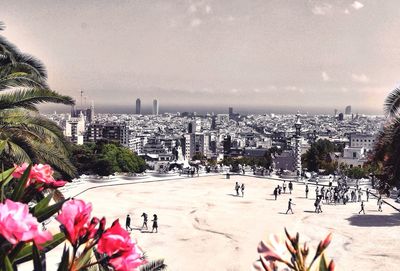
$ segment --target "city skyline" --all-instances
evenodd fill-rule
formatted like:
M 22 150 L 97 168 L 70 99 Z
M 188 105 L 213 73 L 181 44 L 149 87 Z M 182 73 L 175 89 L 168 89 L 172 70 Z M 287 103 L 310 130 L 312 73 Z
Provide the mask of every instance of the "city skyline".
M 384 98 L 398 84 L 397 69 L 400 63 L 400 55 L 394 43 L 400 23 L 397 0 L 381 3 L 366 0 L 354 1 L 254 1 L 250 3 L 246 1 L 122 1 L 109 2 L 105 1 L 40 1 L 14 1 L 1 8 L 0 17 L 6 25 L 5 36 L 23 50 L 42 60 L 48 69 L 50 86 L 57 91 L 76 97 L 81 89 L 100 107 L 133 107 L 136 97 L 150 101 L 156 97 L 161 101 L 160 113 L 166 107 L 207 107 L 262 108 L 277 107 L 294 112 L 298 110 L 306 112 L 311 108 L 320 108 L 330 112 L 352 103 L 353 112 L 381 114 Z

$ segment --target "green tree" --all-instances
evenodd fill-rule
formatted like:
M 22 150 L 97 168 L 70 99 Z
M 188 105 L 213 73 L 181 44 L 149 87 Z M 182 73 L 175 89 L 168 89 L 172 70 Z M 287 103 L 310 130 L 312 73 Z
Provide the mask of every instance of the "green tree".
M 6 164 L 27 162 L 42 163 L 48 163 L 60 172 L 65 176 L 73 177 L 75 174 L 75 169 L 70 162 L 68 158 L 68 144 L 65 140 L 59 127 L 49 120 L 42 117 L 38 114 L 37 104 L 46 103 L 58 103 L 70 105 L 75 104 L 71 97 L 61 95 L 49 88 L 46 82 L 47 76 L 45 68 L 41 62 L 29 55 L 22 53 L 13 45 L 0 35 L 0 92 L 4 92 L 0 95 L 0 159 Z M 4 29 L 4 25 L 1 24 L 0 31 Z
M 330 174 L 334 173 L 338 166 L 336 162 L 332 161 L 331 153 L 335 151 L 335 147 L 333 143 L 325 139 L 321 139 L 311 145 L 310 148 L 302 157 L 302 163 L 303 167 L 308 169 L 310 171 L 318 172 L 322 169 L 325 174 Z
M 80 174 L 97 174 L 103 176 L 107 176 L 116 172 L 132 172 L 137 173 L 142 172 L 146 169 L 146 165 L 145 161 L 130 150 L 122 146 L 116 142 L 102 140 L 95 144 L 91 143 L 80 146 L 75 146 L 72 151 L 71 160 L 77 168 Z

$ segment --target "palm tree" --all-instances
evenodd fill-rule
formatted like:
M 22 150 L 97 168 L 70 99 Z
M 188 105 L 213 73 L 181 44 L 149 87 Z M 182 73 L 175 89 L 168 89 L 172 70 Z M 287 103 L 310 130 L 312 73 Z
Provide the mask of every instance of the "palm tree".
M 369 162 L 370 166 L 380 171 L 377 175 L 381 182 L 380 184 L 380 188 L 387 191 L 388 188 L 394 186 L 400 188 L 400 88 L 398 87 L 393 90 L 386 98 L 384 104 L 384 111 L 387 117 L 387 121 L 383 129 L 377 137 L 372 156 Z
M 387 97 L 385 100 L 384 105 L 384 111 L 386 115 L 390 118 L 394 118 L 399 116 L 398 115 L 400 110 L 400 87 L 398 87 L 391 91 L 391 92 Z
M 47 77 L 46 70 L 42 63 L 31 56 L 22 53 L 13 45 L 7 41 L 4 37 L 0 36 L 0 92 L 4 92 L 0 97 L 0 159 L 9 163 L 34 162 L 48 163 L 64 175 L 71 177 L 75 175 L 75 169 L 68 159 L 68 142 L 66 142 L 60 129 L 56 124 L 38 114 L 37 105 L 43 103 L 57 103 L 69 105 L 73 105 L 74 101 L 70 97 L 61 95 L 54 91 L 50 90 L 46 82 Z M 0 31 L 4 29 L 4 24 L 0 23 Z

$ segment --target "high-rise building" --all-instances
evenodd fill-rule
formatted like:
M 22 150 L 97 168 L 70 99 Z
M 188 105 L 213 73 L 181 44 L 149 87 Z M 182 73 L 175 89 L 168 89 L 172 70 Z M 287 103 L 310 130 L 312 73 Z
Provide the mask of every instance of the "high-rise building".
M 334 109 L 334 117 L 338 116 L 337 115 L 338 110 L 336 109 Z
M 296 116 L 295 131 L 296 129 L 295 136 L 295 167 L 297 174 L 298 178 L 300 177 L 302 172 L 301 157 L 301 128 L 302 124 L 300 120 L 300 114 L 297 114 Z
M 352 113 L 351 105 L 347 105 L 349 106 L 346 106 L 345 111 L 345 115 L 351 115 Z
M 186 160 L 190 161 L 195 154 L 200 154 L 206 156 L 208 159 L 210 155 L 210 150 L 209 146 L 210 142 L 210 136 L 209 134 L 201 133 L 193 133 L 189 134 L 189 133 L 184 135 L 184 155 Z
M 80 112 L 79 117 L 70 117 L 66 120 L 64 122 L 62 126 L 64 127 L 64 135 L 71 140 L 71 142 L 75 143 L 76 144 L 81 145 L 85 142 L 84 141 L 85 123 L 85 119 L 83 113 L 84 112 Z
M 229 115 L 233 115 L 233 107 L 229 107 Z
M 136 114 L 139 115 L 141 114 L 141 101 L 139 97 L 136 101 Z
M 157 99 L 154 99 L 153 102 L 153 109 L 152 111 L 153 115 L 158 115 L 159 113 L 159 103 Z

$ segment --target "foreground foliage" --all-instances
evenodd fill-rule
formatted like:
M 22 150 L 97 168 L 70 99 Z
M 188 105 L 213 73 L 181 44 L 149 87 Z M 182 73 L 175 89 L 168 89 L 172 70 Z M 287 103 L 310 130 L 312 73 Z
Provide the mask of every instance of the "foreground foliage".
M 276 235 L 272 235 L 268 243 L 261 241 L 258 247 L 259 259 L 254 265 L 255 269 L 259 271 L 276 271 L 280 270 L 309 271 L 313 270 L 324 271 L 332 271 L 336 268 L 332 259 L 328 264 L 325 255 L 325 251 L 331 241 L 332 237 L 330 233 L 324 240 L 320 242 L 312 258 L 309 258 L 310 251 L 306 242 L 301 246 L 299 233 L 292 237 L 285 228 L 285 232 L 287 240 L 282 240 Z
M 68 159 L 68 144 L 65 140 L 60 129 L 56 124 L 45 118 L 41 117 L 38 113 L 37 105 L 45 103 L 57 103 L 69 105 L 73 105 L 74 101 L 70 97 L 61 95 L 50 89 L 47 83 L 47 75 L 46 70 L 43 64 L 32 56 L 22 53 L 12 44 L 0 35 L 0 93 L 0 137 L 0 158 L 4 164 L 10 166 L 14 163 L 30 162 L 51 164 L 56 169 L 65 176 L 71 178 L 75 176 L 75 169 Z M 0 23 L 0 31 L 4 29 L 4 25 Z
M 17 270 L 20 263 L 31 261 L 35 271 L 46 270 L 46 253 L 64 242 L 64 248 L 57 271 L 88 270 L 94 268 L 98 270 L 119 270 L 123 271 L 132 270 L 163 270 L 165 266 L 163 260 L 153 261 L 148 263 L 141 249 L 126 230 L 121 227 L 117 219 L 110 226 L 106 228 L 106 218 L 91 217 L 92 205 L 80 199 L 65 199 L 58 201 L 54 201 L 57 188 L 67 184 L 62 180 L 57 180 L 53 178 L 54 171 L 49 165 L 35 164 L 24 164 L 10 169 L 0 174 L 0 270 L 8 271 Z M 42 226 L 53 218 L 59 223 L 59 230 L 50 232 Z

